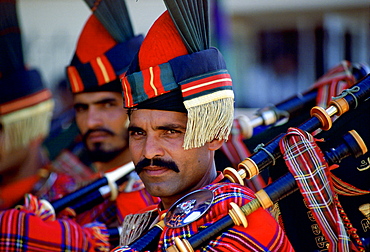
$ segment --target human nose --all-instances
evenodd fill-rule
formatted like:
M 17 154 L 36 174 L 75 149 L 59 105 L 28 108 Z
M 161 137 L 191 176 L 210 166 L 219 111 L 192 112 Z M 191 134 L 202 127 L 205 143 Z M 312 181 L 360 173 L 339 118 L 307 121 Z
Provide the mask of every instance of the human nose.
M 160 143 L 159 139 L 158 139 L 155 137 L 151 136 L 147 136 L 143 152 L 143 156 L 148 159 L 151 159 L 163 156 L 164 155 L 164 151 Z
M 103 115 L 97 110 L 93 108 L 90 108 L 87 115 L 87 125 L 89 129 L 93 129 L 99 127 L 103 125 Z

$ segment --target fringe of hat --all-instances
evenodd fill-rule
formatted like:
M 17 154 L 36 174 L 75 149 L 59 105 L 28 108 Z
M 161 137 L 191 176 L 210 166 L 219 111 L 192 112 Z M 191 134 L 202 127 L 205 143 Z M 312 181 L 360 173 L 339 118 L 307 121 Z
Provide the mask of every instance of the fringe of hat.
M 183 146 L 185 150 L 203 146 L 207 142 L 209 142 L 215 139 L 223 140 L 227 140 L 231 130 L 234 116 L 234 95 L 232 90 L 224 90 L 183 102 L 188 112 L 188 119 L 186 132 Z M 205 120 L 206 117 L 209 120 Z
M 50 126 L 50 122 L 52 117 L 52 113 L 54 106 L 54 101 L 50 99 L 36 105 L 12 112 L 1 116 L 0 118 L 0 122 L 2 125 L 2 131 L 3 138 L 0 142 L 0 150 L 5 153 L 9 152 L 16 149 L 27 146 L 33 139 L 40 136 L 45 137 L 49 132 Z

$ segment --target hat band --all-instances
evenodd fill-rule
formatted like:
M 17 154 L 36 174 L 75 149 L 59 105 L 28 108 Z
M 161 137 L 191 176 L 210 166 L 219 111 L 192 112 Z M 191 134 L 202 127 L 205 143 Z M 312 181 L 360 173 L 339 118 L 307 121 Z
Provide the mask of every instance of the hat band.
M 7 103 L 1 104 L 0 109 L 0 115 L 4 115 L 15 111 L 33 106 L 39 103 L 43 102 L 52 98 L 52 94 L 51 93 L 48 89 L 45 89 L 38 92 L 18 99 Z
M 72 92 L 75 93 L 86 91 L 86 90 L 112 82 L 125 72 L 132 59 L 138 51 L 143 40 L 143 36 L 139 35 L 127 41 L 116 45 L 105 53 L 86 63 L 67 67 L 67 74 L 70 84 Z

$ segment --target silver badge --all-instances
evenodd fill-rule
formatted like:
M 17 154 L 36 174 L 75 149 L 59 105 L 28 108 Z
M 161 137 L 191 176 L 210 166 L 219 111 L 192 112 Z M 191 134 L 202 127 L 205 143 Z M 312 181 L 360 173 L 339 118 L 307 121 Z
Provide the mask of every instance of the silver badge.
M 213 202 L 214 198 L 213 192 L 205 189 L 194 191 L 186 195 L 173 204 L 168 211 L 164 220 L 167 227 L 174 228 L 181 227 L 185 226 L 194 221 L 198 219 L 209 209 Z

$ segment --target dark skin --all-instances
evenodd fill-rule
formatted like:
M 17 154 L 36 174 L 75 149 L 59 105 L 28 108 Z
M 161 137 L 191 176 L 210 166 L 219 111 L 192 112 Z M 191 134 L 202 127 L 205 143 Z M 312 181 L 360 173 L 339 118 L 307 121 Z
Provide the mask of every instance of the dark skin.
M 187 150 L 182 147 L 184 142 L 184 137 L 186 130 L 187 114 L 178 112 L 140 109 L 132 111 L 130 118 L 129 133 L 129 145 L 132 158 L 135 165 L 144 159 L 153 160 L 160 160 L 169 163 L 174 163 L 178 169 L 178 172 L 164 164 L 158 165 L 154 162 L 145 165 L 142 170 L 138 173 L 150 194 L 161 198 L 164 209 L 168 208 L 175 202 L 183 196 L 193 191 L 210 184 L 217 176 L 214 160 L 214 152 L 223 145 L 224 140 L 214 140 L 201 147 Z
M 122 95 L 118 92 L 102 91 L 98 92 L 90 92 L 75 94 L 73 100 L 76 113 L 76 121 L 79 129 L 84 139 L 85 145 L 90 151 L 98 148 L 104 151 L 111 151 L 120 150 L 120 154 L 107 162 L 94 162 L 98 169 L 98 170 L 104 172 L 112 168 L 117 167 L 129 162 L 131 160 L 128 148 L 127 135 L 127 130 L 126 126 L 128 117 L 127 112 L 123 107 Z

